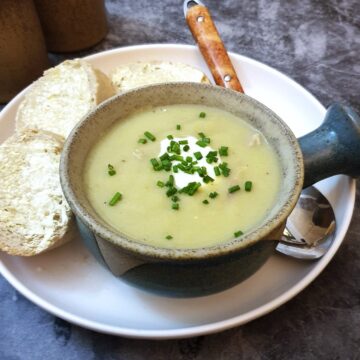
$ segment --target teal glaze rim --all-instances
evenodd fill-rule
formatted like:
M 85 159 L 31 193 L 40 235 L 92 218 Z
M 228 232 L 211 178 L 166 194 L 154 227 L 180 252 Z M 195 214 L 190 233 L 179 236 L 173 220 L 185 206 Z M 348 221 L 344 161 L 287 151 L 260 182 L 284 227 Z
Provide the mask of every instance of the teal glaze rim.
M 217 86 L 187 82 L 179 82 L 175 83 L 165 83 L 140 87 L 114 96 L 106 100 L 86 115 L 74 128 L 65 142 L 60 161 L 60 181 L 66 199 L 75 215 L 92 231 L 98 236 L 122 249 L 123 251 L 136 257 L 157 261 L 188 262 L 218 258 L 234 254 L 262 240 L 279 226 L 284 223 L 295 206 L 302 189 L 304 177 L 304 169 L 302 153 L 296 137 L 286 123 L 270 109 L 258 101 L 244 94 Z M 261 224 L 248 233 L 224 243 L 208 247 L 180 249 L 173 249 L 157 247 L 136 241 L 114 229 L 108 224 L 97 220 L 78 200 L 72 185 L 69 169 L 70 163 L 69 159 L 79 134 L 97 113 L 101 112 L 109 106 L 123 98 L 135 96 L 143 91 L 155 91 L 159 88 L 170 89 L 187 87 L 195 88 L 201 91 L 215 92 L 220 96 L 227 94 L 247 102 L 264 112 L 267 117 L 275 119 L 277 124 L 282 131 L 282 136 L 286 136 L 293 151 L 295 173 L 296 177 L 292 185 L 291 191 L 286 201 L 278 212 L 265 222 Z

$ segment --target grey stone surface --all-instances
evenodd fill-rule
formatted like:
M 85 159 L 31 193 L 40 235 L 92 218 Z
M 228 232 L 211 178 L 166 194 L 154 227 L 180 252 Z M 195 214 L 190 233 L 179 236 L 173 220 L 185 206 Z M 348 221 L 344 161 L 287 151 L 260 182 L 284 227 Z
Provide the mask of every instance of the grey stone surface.
M 100 334 L 72 325 L 45 312 L 31 303 L 15 291 L 4 279 L 0 277 L 0 360 L 56 359 L 227 359 L 360 359 L 360 186 L 358 182 L 357 191 L 357 204 L 352 222 L 343 245 L 333 260 L 325 270 L 311 285 L 295 298 L 272 313 L 243 326 L 217 334 L 183 340 L 160 341 L 134 340 Z M 293 78 L 312 92 L 325 106 L 337 100 L 349 104 L 360 112 L 360 0 L 253 0 L 249 1 L 231 0 L 206 0 L 228 49 L 252 57 L 276 68 Z M 160 2 L 121 0 L 110 0 L 106 3 L 109 14 L 110 31 L 105 40 L 87 52 L 65 55 L 52 55 L 52 61 L 58 62 L 66 58 L 83 55 L 115 47 L 144 43 L 194 43 L 184 21 L 181 1 L 165 0 Z

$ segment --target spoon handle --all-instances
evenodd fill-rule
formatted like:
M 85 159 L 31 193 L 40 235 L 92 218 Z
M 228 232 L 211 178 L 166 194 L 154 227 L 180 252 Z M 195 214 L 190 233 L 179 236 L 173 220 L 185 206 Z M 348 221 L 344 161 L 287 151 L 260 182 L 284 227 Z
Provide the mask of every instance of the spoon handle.
M 360 176 L 360 117 L 353 109 L 335 103 L 328 108 L 324 121 L 321 126 L 312 132 L 298 139 L 303 154 L 305 170 L 304 189 L 318 181 L 337 174 L 343 174 L 355 177 Z
M 184 7 L 185 18 L 195 40 L 212 74 L 217 85 L 243 93 L 244 91 L 222 41 L 210 14 L 209 10 L 199 1 L 191 1 L 185 0 Z M 195 6 L 189 6 L 196 4 Z

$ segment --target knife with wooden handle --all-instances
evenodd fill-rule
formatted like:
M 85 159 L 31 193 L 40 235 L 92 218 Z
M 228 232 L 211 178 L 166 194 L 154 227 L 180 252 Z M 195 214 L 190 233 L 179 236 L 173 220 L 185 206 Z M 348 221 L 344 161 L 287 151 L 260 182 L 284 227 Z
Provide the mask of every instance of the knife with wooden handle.
M 207 7 L 199 1 L 189 0 L 184 0 L 184 13 L 187 23 L 198 46 L 214 78 L 216 84 L 220 86 L 244 93 L 244 91 L 222 41 Z

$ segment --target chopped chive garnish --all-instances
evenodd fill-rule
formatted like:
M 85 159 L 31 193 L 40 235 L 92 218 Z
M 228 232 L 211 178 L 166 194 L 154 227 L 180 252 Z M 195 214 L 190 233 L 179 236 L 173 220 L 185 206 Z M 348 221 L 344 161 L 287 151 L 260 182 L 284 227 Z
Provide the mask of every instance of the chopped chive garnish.
M 165 183 L 161 181 L 157 181 L 157 186 L 161 188 L 163 188 L 165 185 Z
M 210 138 L 206 137 L 205 136 L 203 133 L 199 133 L 199 136 L 202 138 L 196 142 L 196 144 L 202 147 L 206 147 L 211 142 Z
M 171 175 L 170 174 L 169 179 L 166 185 L 169 186 L 173 186 L 174 184 L 174 177 L 175 176 Z
M 109 164 L 108 165 L 108 173 L 111 177 L 112 176 L 116 174 L 116 172 L 113 165 Z
M 230 173 L 231 170 L 227 168 L 225 169 L 224 170 L 223 168 L 222 173 L 224 177 L 228 177 Z
M 202 201 L 202 203 L 207 205 L 208 203 L 209 205 L 209 201 L 206 199 Z
M 180 151 L 181 152 L 179 143 L 176 143 L 178 142 L 172 140 L 170 143 L 170 150 L 167 151 L 180 155 Z
M 252 189 L 252 181 L 246 181 L 245 184 L 245 191 L 250 192 Z
M 224 177 L 228 177 L 230 173 L 231 169 L 230 170 L 227 166 L 227 163 L 225 162 L 221 164 L 219 164 L 219 167 Z
M 110 206 L 114 206 L 117 202 L 121 200 L 122 196 L 123 195 L 119 192 L 116 192 L 113 196 L 109 203 Z
M 199 138 L 205 138 L 206 137 L 204 133 L 202 132 L 201 132 L 197 134 L 201 137 Z
M 169 240 L 173 239 L 173 236 L 169 235 L 168 236 L 167 234 L 166 239 Z
M 241 236 L 242 234 L 243 236 L 243 232 L 240 230 L 235 232 L 234 231 L 234 236 L 237 237 Z
M 209 195 L 210 198 L 213 199 L 217 197 L 218 195 L 218 193 L 216 192 L 211 192 Z
M 191 156 L 187 156 L 186 159 L 187 162 L 191 163 L 193 159 L 192 158 Z
M 201 187 L 201 183 L 197 182 L 190 182 L 192 183 L 188 183 L 188 185 L 180 190 L 180 193 L 185 193 L 189 195 L 189 196 L 193 196 L 197 190 Z
M 145 131 L 144 134 L 148 139 L 154 142 L 156 139 L 156 137 L 148 131 Z
M 201 147 L 205 147 L 209 144 L 208 143 L 202 140 L 199 140 L 195 143 L 199 146 Z
M 170 171 L 172 167 L 171 161 L 169 160 L 162 160 L 161 163 L 162 166 L 165 171 Z
M 188 193 L 188 195 L 192 196 L 193 195 L 194 195 L 196 191 L 200 188 L 201 184 L 202 183 L 194 183 L 196 184 L 192 186 Z
M 216 157 L 208 157 L 210 158 L 206 158 L 206 162 L 210 164 L 214 162 L 217 162 L 218 160 L 218 158 Z
M 185 145 L 183 148 L 183 151 L 187 152 L 190 148 L 189 145 Z
M 177 203 L 172 203 L 172 209 L 175 210 L 179 210 L 179 204 Z
M 178 173 L 178 167 L 177 166 L 173 166 L 173 171 L 174 173 Z
M 172 140 L 174 138 L 173 135 L 169 135 L 166 137 L 170 140 Z
M 205 175 L 203 179 L 204 183 L 206 183 L 213 182 L 214 180 L 214 179 L 207 175 L 206 176 Z
M 163 166 L 165 168 L 169 166 L 169 163 L 171 166 L 171 162 L 170 161 L 166 159 L 167 160 L 162 160 L 161 163 Z
M 151 159 L 150 160 L 150 161 L 154 169 L 155 171 L 156 169 L 156 171 L 160 169 L 160 165 L 157 159 L 153 158 Z
M 181 145 L 187 145 L 188 144 L 188 140 L 180 140 L 179 143 Z
M 179 124 L 177 124 L 176 127 L 177 130 L 181 130 L 181 125 Z
M 190 174 L 192 174 L 191 169 L 188 167 L 181 164 L 180 165 L 179 163 L 178 168 L 185 173 Z
M 200 112 L 199 117 L 201 118 L 205 118 L 206 117 L 206 113 L 204 112 Z
M 208 158 L 213 158 L 217 156 L 218 152 L 216 151 L 209 151 L 209 153 L 205 156 Z
M 168 153 L 166 153 L 162 154 L 159 158 L 161 159 L 159 160 L 165 160 L 170 159 L 170 157 Z
M 180 200 L 178 196 L 174 195 L 175 196 L 172 196 L 171 200 L 174 202 L 178 202 Z
M 138 141 L 138 143 L 142 144 L 146 144 L 147 142 L 148 141 L 144 138 L 140 138 Z
M 180 155 L 175 155 L 177 154 L 173 155 L 170 157 L 171 162 L 172 161 L 176 160 L 179 161 L 184 161 L 184 158 Z
M 224 146 L 221 146 L 219 149 L 219 155 L 222 156 L 228 156 L 228 147 Z
M 196 152 L 195 151 L 194 156 L 197 160 L 201 160 L 203 157 L 201 153 L 202 152 Z
M 228 192 L 231 193 L 233 193 L 240 190 L 240 186 L 239 185 L 235 185 L 233 186 L 229 188 L 228 187 Z
M 216 166 L 215 165 L 214 170 L 216 176 L 220 176 L 221 174 L 220 170 L 218 166 Z
M 177 193 L 177 189 L 173 187 L 170 187 L 167 191 L 166 193 L 167 197 L 170 197 Z

